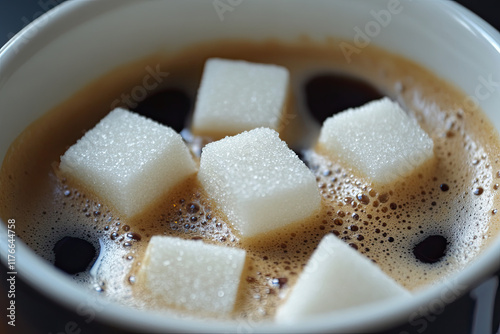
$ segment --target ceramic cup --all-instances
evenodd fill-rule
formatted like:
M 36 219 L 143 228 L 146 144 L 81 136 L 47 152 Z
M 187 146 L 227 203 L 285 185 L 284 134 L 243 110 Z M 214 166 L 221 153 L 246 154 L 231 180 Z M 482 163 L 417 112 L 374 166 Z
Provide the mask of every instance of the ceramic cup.
M 385 0 L 381 1 L 279 0 L 192 0 L 152 1 L 111 0 L 107 1 L 68 1 L 37 19 L 5 45 L 0 51 L 0 157 L 4 156 L 9 145 L 24 128 L 47 111 L 69 97 L 87 83 L 112 69 L 160 50 L 174 51 L 201 42 L 226 38 L 247 38 L 259 40 L 271 37 L 293 42 L 305 34 L 320 42 L 330 36 L 344 39 L 360 50 L 370 44 L 398 53 L 421 64 L 465 91 L 470 97 L 470 103 L 478 103 L 496 127 L 500 129 L 500 34 L 474 14 L 450 1 L 411 1 Z M 91 295 L 79 288 L 66 276 L 42 260 L 19 240 L 15 239 L 15 275 L 8 267 L 9 244 L 8 221 L 0 223 L 0 247 L 4 309 L 11 307 L 12 298 L 8 297 L 14 275 L 16 328 L 6 324 L 7 332 L 64 333 L 140 331 L 145 332 L 209 332 L 272 333 L 295 332 L 299 333 L 332 332 L 441 333 L 445 332 L 483 334 L 496 333 L 499 321 L 498 271 L 500 267 L 500 238 L 466 268 L 449 279 L 420 292 L 408 303 L 384 302 L 357 312 L 345 311 L 338 315 L 320 315 L 292 326 L 243 322 L 184 321 L 148 312 L 131 309 Z M 454 301 L 446 297 L 460 286 L 460 298 Z M 12 310 L 7 309 L 7 317 L 1 317 L 2 326 L 12 318 Z M 483 79 L 490 80 L 490 86 L 479 88 Z M 357 35 L 360 31 L 365 34 L 364 39 Z

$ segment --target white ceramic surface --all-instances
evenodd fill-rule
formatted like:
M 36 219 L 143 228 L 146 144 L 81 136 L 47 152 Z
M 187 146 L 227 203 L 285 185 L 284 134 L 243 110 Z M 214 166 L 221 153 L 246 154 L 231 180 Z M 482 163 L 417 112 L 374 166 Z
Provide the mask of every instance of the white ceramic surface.
M 159 50 L 175 50 L 197 42 L 213 39 L 241 37 L 259 39 L 274 37 L 286 40 L 294 40 L 304 33 L 320 41 L 331 35 L 352 41 L 355 27 L 365 28 L 374 18 L 372 12 L 387 9 L 390 1 L 361 0 L 357 1 L 303 0 L 232 0 L 234 10 L 223 13 L 223 21 L 217 13 L 211 0 L 145 1 L 111 0 L 107 1 L 70 1 L 39 18 L 4 46 L 0 53 L 0 156 L 3 157 L 9 145 L 26 126 L 48 110 L 70 96 L 86 83 L 115 67 Z M 500 82 L 500 34 L 476 16 L 451 1 L 402 1 L 400 13 L 392 15 L 390 22 L 371 38 L 371 43 L 404 55 L 420 63 L 461 88 L 469 95 L 476 96 L 480 77 L 487 78 L 491 76 L 496 82 Z M 418 294 L 411 303 L 401 305 L 391 301 L 382 303 L 376 308 L 367 307 L 358 313 L 346 311 L 334 316 L 325 315 L 291 326 L 280 327 L 271 324 L 199 322 L 195 321 L 185 322 L 148 312 L 132 310 L 91 296 L 79 289 L 64 275 L 40 259 L 18 240 L 17 261 L 19 275 L 34 287 L 73 310 L 87 305 L 95 310 L 100 320 L 146 331 L 185 330 L 219 332 L 310 332 L 328 330 L 359 332 L 388 327 L 397 322 L 404 321 L 420 306 L 436 298 L 443 291 L 444 285 L 437 285 Z M 465 270 L 459 273 L 453 278 L 457 283 L 469 286 L 499 268 L 500 239 L 495 244 Z M 500 88 L 478 101 L 497 128 L 500 129 Z M 4 262 L 7 237 L 5 224 L 0 224 L 0 254 Z

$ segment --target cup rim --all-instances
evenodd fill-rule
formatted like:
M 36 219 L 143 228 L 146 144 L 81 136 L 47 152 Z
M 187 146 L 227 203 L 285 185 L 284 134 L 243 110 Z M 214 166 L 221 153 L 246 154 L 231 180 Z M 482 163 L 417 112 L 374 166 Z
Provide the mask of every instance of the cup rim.
M 206 331 L 211 332 L 234 331 L 236 325 L 232 322 L 218 323 L 204 320 L 196 321 L 186 321 L 174 318 L 167 318 L 159 313 L 148 311 L 140 311 L 104 300 L 104 298 L 90 296 L 77 286 L 66 276 L 41 259 L 27 246 L 21 240 L 17 240 L 18 256 L 32 265 L 17 264 L 21 270 L 19 276 L 37 290 L 69 309 L 75 310 L 84 301 L 90 304 L 101 303 L 103 309 L 95 316 L 102 322 L 132 329 L 164 330 L 183 331 Z M 340 312 L 334 318 L 340 320 L 334 324 L 330 315 L 320 315 L 291 326 L 286 324 L 262 324 L 255 330 L 259 332 L 276 333 L 284 330 L 294 333 L 330 330 L 372 330 L 383 324 L 395 323 L 407 317 L 420 306 L 429 302 L 439 294 L 444 286 L 440 283 L 416 294 L 413 300 L 402 305 L 396 300 L 380 302 L 381 307 L 375 309 L 369 305 L 365 308 L 368 317 L 364 316 L 362 323 L 354 323 L 351 318 L 350 322 L 345 321 L 350 311 Z M 62 29 L 67 24 L 74 25 L 68 18 L 81 15 L 82 9 L 90 10 L 91 17 L 102 7 L 102 3 L 90 1 L 69 1 L 61 4 L 38 18 L 19 32 L 0 49 L 0 72 L 3 72 L 14 63 L 21 63 L 25 60 L 19 55 L 32 53 L 34 40 L 53 39 L 51 32 Z M 498 50 L 500 60 L 500 33 L 475 14 L 455 2 L 440 1 L 425 4 L 453 17 L 458 21 L 471 27 L 480 37 L 485 39 Z M 469 287 L 491 274 L 499 268 L 490 266 L 497 260 L 500 252 L 500 235 L 490 246 L 462 271 L 451 277 L 458 283 Z M 4 265 L 6 260 L 7 237 L 0 239 L 0 251 Z M 21 42 L 38 23 L 37 34 L 26 44 Z M 109 1 L 114 7 L 131 4 L 133 0 Z M 5 224 L 0 224 L 0 235 L 8 236 Z M 49 16 L 50 20 L 43 25 L 39 24 Z M 389 308 L 395 312 L 390 314 L 385 311 Z M 18 46 L 17 52 L 12 51 L 13 46 Z M 96 9 L 92 15 L 92 8 Z M 60 293 L 63 289 L 67 293 Z

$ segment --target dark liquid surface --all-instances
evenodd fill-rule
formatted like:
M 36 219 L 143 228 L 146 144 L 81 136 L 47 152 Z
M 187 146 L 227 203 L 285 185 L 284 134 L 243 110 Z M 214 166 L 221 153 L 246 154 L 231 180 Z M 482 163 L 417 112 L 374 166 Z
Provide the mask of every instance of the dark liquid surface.
M 20 237 L 42 256 L 53 263 L 58 262 L 54 247 L 61 239 L 71 249 L 73 238 L 89 241 L 100 256 L 89 260 L 91 253 L 80 262 L 78 268 L 65 271 L 74 272 L 87 264 L 85 271 L 75 275 L 75 280 L 84 288 L 124 304 L 140 308 L 165 308 L 163 304 L 149 297 L 135 276 L 150 237 L 158 234 L 174 236 L 247 249 L 248 262 L 240 287 L 240 295 L 234 318 L 271 319 L 278 307 L 292 287 L 314 249 L 325 234 L 332 233 L 376 262 L 388 274 L 409 289 L 415 290 L 464 268 L 498 232 L 494 212 L 498 203 L 496 172 L 500 169 L 495 154 L 500 146 L 495 132 L 479 111 L 463 109 L 456 101 L 463 101 L 465 96 L 424 69 L 402 58 L 371 48 L 364 49 L 358 60 L 348 66 L 336 48 L 326 45 L 283 45 L 276 43 L 228 42 L 197 47 L 176 55 L 155 56 L 119 69 L 90 85 L 35 124 L 14 145 L 0 172 L 1 219 L 17 218 Z M 298 142 L 303 159 L 316 176 L 324 211 L 309 220 L 248 243 L 242 242 L 229 223 L 192 179 L 163 200 L 161 205 L 132 220 L 125 219 L 95 196 L 56 177 L 57 163 L 65 150 L 110 111 L 112 102 L 123 93 L 128 93 L 143 79 L 145 66 L 160 66 L 171 73 L 167 80 L 133 110 L 178 129 L 189 127 L 189 121 L 205 59 L 214 56 L 283 65 L 290 69 L 293 97 L 292 116 L 281 135 L 292 146 Z M 318 121 L 337 108 L 364 102 L 379 91 L 397 100 L 434 140 L 438 166 L 432 173 L 425 173 L 397 188 L 378 188 L 340 164 L 315 152 L 313 143 L 318 130 Z M 199 152 L 200 140 L 182 132 L 192 151 Z M 347 90 L 332 104 L 329 91 L 340 85 Z M 344 85 L 346 74 L 359 81 L 352 85 L 352 78 Z M 424 240 L 437 245 L 430 252 Z M 359 97 L 353 97 L 360 86 L 364 93 Z
M 185 127 L 187 122 L 187 118 L 195 102 L 183 91 L 179 89 L 167 89 L 155 93 L 139 103 L 136 107 L 131 110 L 172 128 L 178 132 L 181 132 Z
M 433 235 L 426 238 L 414 246 L 413 251 L 414 256 L 420 261 L 424 263 L 435 263 L 441 260 L 445 255 L 448 242 L 444 236 L 438 235 Z
M 308 109 L 313 117 L 321 124 L 329 117 L 340 112 L 350 108 L 354 108 L 365 104 L 371 101 L 384 97 L 374 86 L 362 80 L 350 76 L 339 74 L 325 74 L 315 76 L 304 83 L 304 93 Z
M 90 242 L 82 239 L 69 236 L 66 236 L 55 243 L 53 250 L 55 257 L 54 264 L 56 267 L 69 274 L 77 274 L 90 269 L 97 256 L 97 250 Z

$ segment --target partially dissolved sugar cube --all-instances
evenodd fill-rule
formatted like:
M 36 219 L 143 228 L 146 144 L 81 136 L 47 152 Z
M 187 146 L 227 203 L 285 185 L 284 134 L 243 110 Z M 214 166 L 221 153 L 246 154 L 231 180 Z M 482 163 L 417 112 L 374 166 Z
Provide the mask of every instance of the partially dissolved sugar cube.
M 197 311 L 222 314 L 230 313 L 234 308 L 241 276 L 244 267 L 246 252 L 242 249 L 206 244 L 201 241 L 189 240 L 164 236 L 153 236 L 150 241 L 137 278 L 137 283 L 142 284 L 157 298 L 169 305 L 191 311 Z
M 276 317 L 276 321 L 293 321 L 317 314 L 321 314 L 339 310 L 343 310 L 392 298 L 409 298 L 411 294 L 381 270 L 376 264 L 332 234 L 328 234 L 322 240 L 312 255 L 285 303 L 279 308 Z
M 420 127 L 418 123 L 407 115 L 398 104 L 387 98 L 371 102 L 358 108 L 350 109 L 329 118 L 324 122 L 319 139 L 320 148 L 326 151 L 330 155 L 358 171 L 365 177 L 378 184 L 386 184 L 409 175 L 418 168 L 433 158 L 433 141 Z
M 239 61 L 214 58 L 206 62 L 197 98 L 193 119 L 192 129 L 194 133 L 219 138 L 259 127 L 266 127 L 278 130 L 284 109 L 288 92 L 289 74 L 287 69 L 278 65 L 261 64 Z
M 208 194 L 216 203 L 243 238 L 252 237 L 293 223 L 305 219 L 319 210 L 321 201 L 314 175 L 297 156 L 279 137 L 276 131 L 265 128 L 259 128 L 208 144 L 203 149 L 201 157 L 198 178 Z
M 60 170 L 65 174 L 75 179 L 102 199 L 107 201 L 125 216 L 132 216 L 140 212 L 180 182 L 196 172 L 197 167 L 187 147 L 184 143 L 180 135 L 170 128 L 123 109 L 117 108 L 111 112 L 89 131 L 61 157 Z

